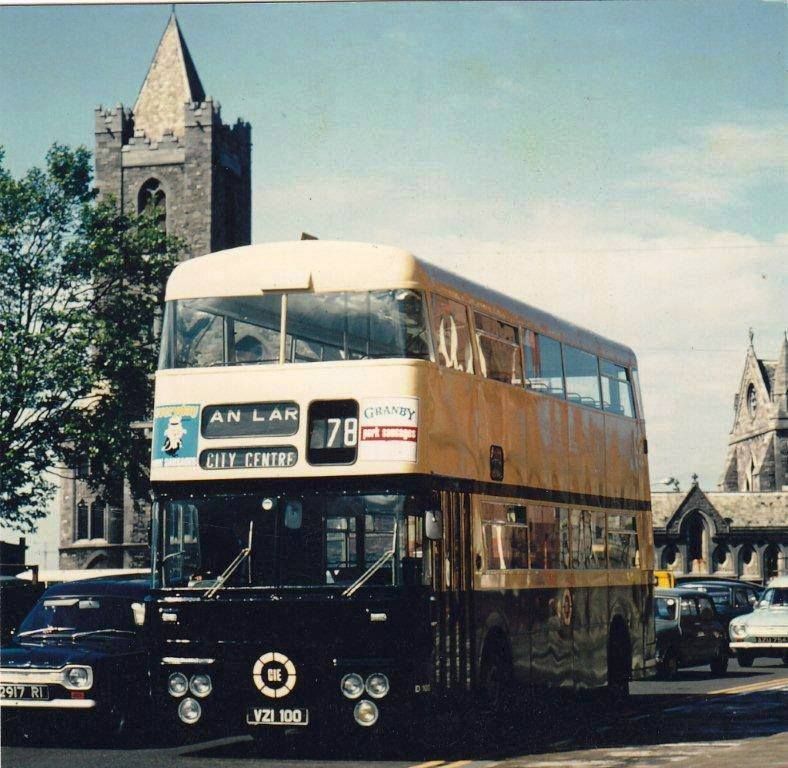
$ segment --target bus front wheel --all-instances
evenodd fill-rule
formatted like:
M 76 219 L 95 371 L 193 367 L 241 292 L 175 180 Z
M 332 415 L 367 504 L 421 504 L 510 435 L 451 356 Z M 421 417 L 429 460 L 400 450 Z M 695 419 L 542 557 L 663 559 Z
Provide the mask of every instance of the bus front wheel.
M 626 699 L 629 695 L 629 683 L 631 675 L 631 649 L 628 632 L 622 622 L 614 622 L 611 626 L 609 637 L 607 658 L 608 674 L 607 690 L 610 697 L 615 700 Z
M 484 710 L 491 715 L 499 715 L 505 712 L 511 679 L 510 665 L 504 642 L 496 638 L 485 649 L 480 667 L 479 675 L 480 691 Z

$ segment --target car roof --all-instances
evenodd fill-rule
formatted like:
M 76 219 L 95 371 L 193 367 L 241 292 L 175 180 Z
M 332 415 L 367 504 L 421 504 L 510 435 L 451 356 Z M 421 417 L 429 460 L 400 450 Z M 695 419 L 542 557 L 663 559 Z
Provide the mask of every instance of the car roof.
M 654 593 L 656 597 L 673 597 L 678 599 L 685 598 L 689 596 L 700 597 L 709 597 L 707 592 L 683 588 L 657 588 Z
M 771 579 L 767 585 L 767 588 L 771 588 L 776 587 L 783 588 L 788 587 L 788 576 L 778 576 Z
M 150 590 L 150 583 L 148 579 L 89 579 L 77 581 L 66 582 L 52 586 L 46 590 L 43 597 L 64 596 L 103 596 L 137 598 L 143 598 Z
M 762 585 L 752 582 L 744 580 L 709 577 L 702 578 L 692 577 L 677 577 L 675 586 L 683 588 L 696 586 L 715 587 L 722 589 L 727 589 L 735 587 L 745 587 L 761 592 L 765 589 Z

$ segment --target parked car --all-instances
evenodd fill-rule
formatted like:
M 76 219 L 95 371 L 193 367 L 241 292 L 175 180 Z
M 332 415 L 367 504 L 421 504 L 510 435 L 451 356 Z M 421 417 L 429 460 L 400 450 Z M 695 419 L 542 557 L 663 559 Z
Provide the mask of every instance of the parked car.
M 730 637 L 730 647 L 735 653 L 739 666 L 750 667 L 757 657 L 772 657 L 781 658 L 784 664 L 788 665 L 788 576 L 774 578 L 768 585 L 752 613 L 737 618 L 731 621 L 729 629 Z
M 4 643 L 9 640 L 21 622 L 44 591 L 43 585 L 11 576 L 0 576 L 0 643 Z
M 713 674 L 720 675 L 726 672 L 729 658 L 726 638 L 722 622 L 715 609 L 711 598 L 702 592 L 676 588 L 674 589 L 655 589 L 655 618 L 658 673 L 661 677 L 669 679 L 675 676 L 679 668 L 709 664 Z
M 149 586 L 148 580 L 121 580 L 95 579 L 60 584 L 49 588 L 22 622 L 10 643 L 0 649 L 0 710 L 3 716 L 4 733 L 13 735 L 70 730 L 77 734 L 99 734 L 109 737 L 119 736 L 136 716 L 149 710 L 148 660 L 142 635 L 145 613 L 145 599 Z
M 716 611 L 723 623 L 726 639 L 728 638 L 728 628 L 731 620 L 741 615 L 751 612 L 763 593 L 763 587 L 754 583 L 737 580 L 711 577 L 700 578 L 696 577 L 677 577 L 676 582 L 677 589 L 689 589 L 706 593 L 713 600 Z

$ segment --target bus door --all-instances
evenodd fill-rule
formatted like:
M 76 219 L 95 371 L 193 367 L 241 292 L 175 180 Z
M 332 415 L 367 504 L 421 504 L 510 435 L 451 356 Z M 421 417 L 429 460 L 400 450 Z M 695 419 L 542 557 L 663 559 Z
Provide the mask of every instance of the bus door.
M 551 506 L 529 506 L 528 511 L 531 528 L 532 545 L 531 552 L 531 568 L 536 571 L 533 588 L 529 590 L 531 627 L 531 683 L 536 687 L 573 684 L 573 624 L 575 592 L 569 571 L 568 530 L 568 510 Z
M 432 578 L 436 611 L 434 631 L 435 657 L 435 675 L 438 688 L 444 692 L 457 693 L 470 690 L 473 673 L 472 667 L 474 658 L 472 616 L 471 510 L 469 494 L 453 492 L 440 492 L 440 498 L 444 529 L 442 542 L 433 542 L 433 557 Z

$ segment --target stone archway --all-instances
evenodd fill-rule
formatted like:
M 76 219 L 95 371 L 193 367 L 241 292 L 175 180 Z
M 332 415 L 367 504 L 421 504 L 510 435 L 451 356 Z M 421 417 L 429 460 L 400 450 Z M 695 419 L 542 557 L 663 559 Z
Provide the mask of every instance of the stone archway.
M 746 544 L 741 547 L 739 554 L 738 572 L 740 576 L 745 579 L 760 580 L 761 576 L 760 562 L 755 548 L 751 544 Z
M 771 579 L 779 575 L 780 555 L 781 554 L 779 545 L 772 543 L 765 548 L 763 555 L 763 566 L 762 571 L 765 584 Z
M 729 547 L 724 544 L 719 544 L 714 550 L 712 557 L 712 572 L 716 574 L 735 574 L 735 571 L 732 554 Z

